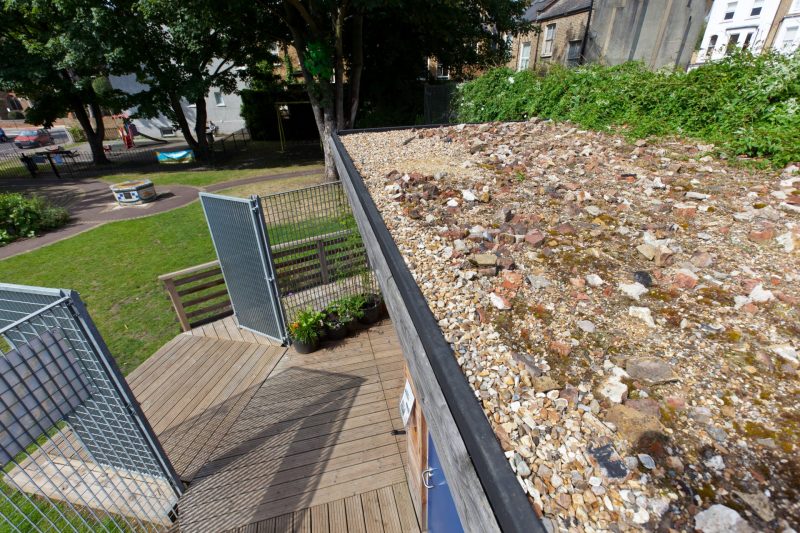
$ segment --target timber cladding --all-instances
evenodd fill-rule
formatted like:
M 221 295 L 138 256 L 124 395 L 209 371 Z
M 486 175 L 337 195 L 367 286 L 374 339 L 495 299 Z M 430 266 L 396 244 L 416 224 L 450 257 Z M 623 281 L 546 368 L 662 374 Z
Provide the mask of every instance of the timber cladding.
M 488 532 L 497 531 L 540 532 L 544 529 L 510 467 L 487 418 L 474 395 L 420 290 L 407 267 L 361 177 L 339 139 L 335 133 L 330 140 L 338 172 L 350 201 L 356 221 L 400 341 L 415 391 L 416 401 L 421 405 L 427 427 L 435 443 L 464 531 Z M 411 476 L 420 474 L 412 471 Z

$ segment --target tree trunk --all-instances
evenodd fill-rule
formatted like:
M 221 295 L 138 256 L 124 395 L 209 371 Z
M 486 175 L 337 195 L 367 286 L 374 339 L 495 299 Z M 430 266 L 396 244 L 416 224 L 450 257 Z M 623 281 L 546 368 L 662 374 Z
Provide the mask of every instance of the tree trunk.
M 81 101 L 77 99 L 73 99 L 71 103 L 72 111 L 85 133 L 88 143 L 90 147 L 94 164 L 99 165 L 111 163 L 105 155 L 103 146 L 104 132 L 104 128 L 100 126 L 96 132 L 92 127 L 90 119 L 86 109 Z M 100 117 L 100 123 L 102 126 L 102 117 Z M 94 121 L 97 122 L 97 117 Z
M 323 80 L 317 83 L 305 64 L 305 42 L 294 26 L 290 25 L 301 69 L 317 127 L 319 132 L 324 154 L 325 168 L 325 177 L 329 180 L 337 180 L 338 176 L 332 151 L 329 141 L 331 135 L 335 130 L 336 115 L 334 105 L 334 100 L 328 80 Z M 318 95 L 314 87 L 318 86 L 320 90 Z
M 195 134 L 198 145 L 198 157 L 205 160 L 209 155 L 209 146 L 206 135 L 207 114 L 207 110 L 205 97 L 200 97 L 195 102 L 196 109 L 195 126 Z
M 357 13 L 353 23 L 353 37 L 352 48 L 353 60 L 350 72 L 350 101 L 349 118 L 347 127 L 354 128 L 357 113 L 359 105 L 361 76 L 363 68 L 363 13 Z
M 105 140 L 105 125 L 103 120 L 102 111 L 99 105 L 95 101 L 90 105 L 90 109 L 93 115 L 94 120 L 95 124 L 94 130 L 101 143 Z
M 169 97 L 170 105 L 180 130 L 190 149 L 194 150 L 196 153 L 198 150 L 198 143 L 194 138 L 190 127 L 183 111 L 180 100 L 180 97 L 174 94 L 170 94 Z
M 344 19 L 345 13 L 343 7 L 340 7 L 337 13 L 335 29 L 335 50 L 334 67 L 335 77 L 334 81 L 335 85 L 335 97 L 336 129 L 344 129 L 345 125 L 344 102 L 344 62 L 343 41 Z

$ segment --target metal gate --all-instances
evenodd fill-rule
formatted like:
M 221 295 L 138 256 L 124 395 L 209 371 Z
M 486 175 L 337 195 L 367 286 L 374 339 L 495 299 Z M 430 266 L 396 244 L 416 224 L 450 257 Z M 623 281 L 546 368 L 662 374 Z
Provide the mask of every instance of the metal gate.
M 200 193 L 200 198 L 228 291 L 235 316 L 240 327 L 265 335 L 281 343 L 288 342 L 284 314 L 279 295 L 263 214 L 257 195 L 247 199 L 204 193 Z
M 0 284 L 0 465 L 2 472 L 0 483 L 0 522 L 13 531 L 155 531 L 167 529 L 175 518 L 175 506 L 184 488 L 77 294 L 72 291 Z

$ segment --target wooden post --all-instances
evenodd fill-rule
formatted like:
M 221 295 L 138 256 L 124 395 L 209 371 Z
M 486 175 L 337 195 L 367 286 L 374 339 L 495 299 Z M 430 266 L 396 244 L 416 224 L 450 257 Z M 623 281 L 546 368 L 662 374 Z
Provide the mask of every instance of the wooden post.
M 317 253 L 319 262 L 322 281 L 323 284 L 328 284 L 330 281 L 329 271 L 329 267 L 326 256 L 324 238 L 317 239 Z
M 180 297 L 178 294 L 173 278 L 164 278 L 162 280 L 167 291 L 170 297 L 170 299 L 180 322 L 182 331 L 189 331 L 191 328 L 190 324 Z

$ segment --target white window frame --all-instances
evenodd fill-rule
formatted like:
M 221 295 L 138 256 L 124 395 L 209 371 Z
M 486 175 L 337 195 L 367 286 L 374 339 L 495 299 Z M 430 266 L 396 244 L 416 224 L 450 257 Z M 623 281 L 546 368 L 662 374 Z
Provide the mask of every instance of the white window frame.
M 723 16 L 723 21 L 733 20 L 735 16 L 736 9 L 738 8 L 738 0 L 733 0 L 728 2 L 727 2 Z
M 552 56 L 554 42 L 556 30 L 556 24 L 552 23 L 547 25 L 545 29 L 543 46 L 541 56 L 544 57 L 548 57 Z
M 213 96 L 216 106 L 217 107 L 226 107 L 223 94 L 221 91 L 215 91 L 213 92 Z
M 760 16 L 763 11 L 764 4 L 764 0 L 754 0 L 753 4 L 751 8 L 749 16 L 752 17 L 756 17 Z M 759 9 L 758 13 L 754 13 L 755 9 Z
M 793 48 L 794 42 L 797 38 L 798 34 L 800 34 L 800 26 L 787 26 L 783 33 L 782 41 L 780 50 L 784 52 L 788 52 Z M 793 33 L 790 38 L 789 35 L 790 31 L 794 32 Z
M 449 67 L 444 64 L 437 61 L 436 70 L 436 78 L 442 80 L 449 80 L 450 78 Z
M 520 71 L 528 69 L 530 65 L 530 58 L 532 46 L 532 42 L 522 42 L 520 45 L 519 61 L 518 62 L 517 71 Z M 527 55 L 524 53 L 526 48 L 527 46 Z

